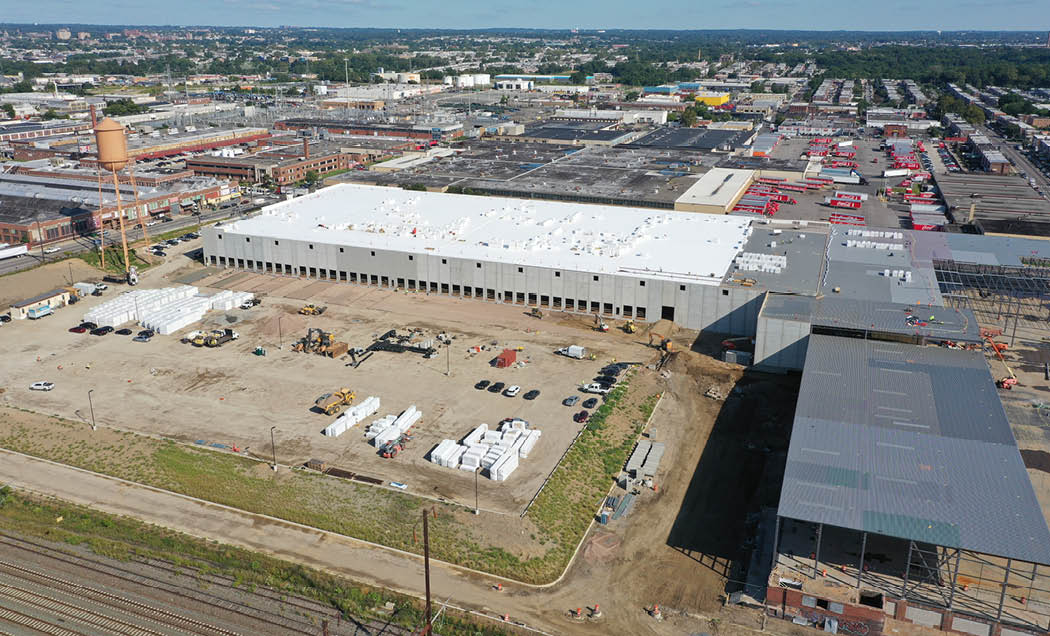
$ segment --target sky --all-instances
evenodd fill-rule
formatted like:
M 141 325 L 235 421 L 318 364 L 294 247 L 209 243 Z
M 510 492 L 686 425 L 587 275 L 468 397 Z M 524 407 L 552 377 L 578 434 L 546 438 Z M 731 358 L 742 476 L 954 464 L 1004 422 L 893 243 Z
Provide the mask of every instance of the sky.
M 683 0 L 667 2 L 644 2 L 637 0 L 484 0 L 110 0 L 90 3 L 83 0 L 0 0 L 0 20 L 9 23 L 59 23 L 169 25 L 378 27 L 407 28 L 484 28 L 501 27 L 581 29 L 609 28 L 871 30 L 1027 30 L 1050 29 L 1050 0 L 741 0 Z

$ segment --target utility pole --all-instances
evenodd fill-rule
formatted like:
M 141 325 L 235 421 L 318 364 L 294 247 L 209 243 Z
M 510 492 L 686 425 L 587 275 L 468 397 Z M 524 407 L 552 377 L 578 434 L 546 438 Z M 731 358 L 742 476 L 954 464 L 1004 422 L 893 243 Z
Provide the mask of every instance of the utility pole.
M 425 592 L 426 596 L 425 605 L 425 626 L 423 632 L 424 636 L 431 634 L 432 630 L 432 610 L 431 599 L 430 576 L 429 549 L 429 541 L 428 518 L 429 510 L 424 509 L 423 514 L 424 565 L 425 569 Z
M 93 409 L 92 396 L 93 389 L 88 390 L 89 407 L 92 420 L 92 430 L 95 431 L 97 430 Z
M 446 345 L 446 350 L 447 354 L 446 359 L 447 362 L 446 375 L 448 378 L 450 375 L 450 345 Z
M 277 472 L 276 449 L 274 439 L 274 433 L 276 426 L 271 426 L 270 432 L 271 434 L 271 443 L 273 458 L 272 468 L 274 472 Z
M 479 506 L 479 475 L 481 468 L 480 464 L 474 471 L 475 477 L 475 507 L 474 514 L 478 516 L 480 511 Z

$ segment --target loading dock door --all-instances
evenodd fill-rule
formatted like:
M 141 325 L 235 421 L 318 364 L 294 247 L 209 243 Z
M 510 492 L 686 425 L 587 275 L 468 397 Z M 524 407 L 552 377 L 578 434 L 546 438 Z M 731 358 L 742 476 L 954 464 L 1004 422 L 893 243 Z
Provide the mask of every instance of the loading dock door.
M 665 320 L 674 321 L 675 309 L 673 306 L 662 306 L 661 319 Z

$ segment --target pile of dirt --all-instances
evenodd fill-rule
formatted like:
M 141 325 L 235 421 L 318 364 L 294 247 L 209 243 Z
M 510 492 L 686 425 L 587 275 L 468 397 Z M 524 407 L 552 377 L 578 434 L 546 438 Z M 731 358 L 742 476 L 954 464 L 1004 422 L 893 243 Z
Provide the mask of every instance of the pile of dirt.
M 1045 472 L 1050 473 L 1050 453 L 1040 450 L 1033 450 L 1028 449 L 1020 451 L 1024 464 L 1028 468 Z

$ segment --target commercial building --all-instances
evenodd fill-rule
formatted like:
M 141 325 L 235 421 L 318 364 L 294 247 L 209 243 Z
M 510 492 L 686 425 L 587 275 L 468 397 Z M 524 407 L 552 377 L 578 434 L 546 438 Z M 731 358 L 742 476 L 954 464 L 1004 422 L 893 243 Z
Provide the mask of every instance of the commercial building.
M 148 135 L 128 136 L 128 157 L 133 160 L 141 160 L 173 156 L 185 153 L 197 153 L 240 144 L 249 144 L 270 137 L 270 132 L 264 128 L 250 128 L 214 129 L 210 128 L 202 131 L 181 132 L 164 135 L 157 133 Z M 95 151 L 93 139 L 85 147 L 84 143 L 77 144 L 75 148 L 67 148 L 55 151 L 54 155 L 65 154 L 75 151 L 81 153 L 88 152 L 87 156 L 81 157 L 81 163 L 86 166 L 95 166 Z
M 674 209 L 678 211 L 714 214 L 728 214 L 743 195 L 753 180 L 754 172 L 749 170 L 736 170 L 721 168 L 714 168 L 705 174 L 675 201 Z
M 48 243 L 92 232 L 100 228 L 115 228 L 119 223 L 116 191 L 111 181 L 69 179 L 68 175 L 48 176 L 8 172 L 0 174 L 0 232 L 6 231 L 17 239 L 9 242 Z M 130 186 L 121 186 L 121 205 L 127 219 L 137 223 L 140 215 L 150 217 L 213 205 L 239 195 L 238 189 L 227 182 L 209 178 L 194 177 L 180 181 L 153 186 L 139 185 L 137 207 Z
M 0 124 L 0 142 L 9 142 L 21 140 L 26 140 L 63 135 L 71 135 L 91 131 L 91 123 L 63 121 L 51 121 L 49 122 L 24 122 Z
M 275 122 L 274 130 L 305 130 L 319 133 L 323 131 L 329 134 L 386 137 L 399 137 L 426 140 L 447 140 L 462 134 L 463 126 L 457 123 L 407 125 L 385 124 L 329 119 L 295 118 Z
M 730 94 L 727 92 L 705 91 L 697 91 L 693 96 L 696 102 L 704 104 L 708 106 L 719 106 L 726 104 L 730 101 Z
M 249 155 L 230 157 L 200 156 L 186 159 L 186 168 L 192 170 L 193 174 L 256 182 L 269 181 L 280 186 L 288 185 L 305 179 L 308 172 L 313 171 L 322 176 L 340 170 L 347 170 L 364 158 L 345 151 L 337 143 L 321 142 L 310 143 L 303 139 L 303 145 L 279 146 L 271 150 Z
M 750 219 L 603 206 L 418 192 L 363 186 L 339 185 L 265 208 L 260 216 L 204 230 L 204 252 L 208 264 L 450 295 L 459 297 L 642 320 L 669 319 L 692 328 L 741 329 L 757 314 L 759 291 L 746 287 L 723 287 L 721 283 L 752 232 Z

